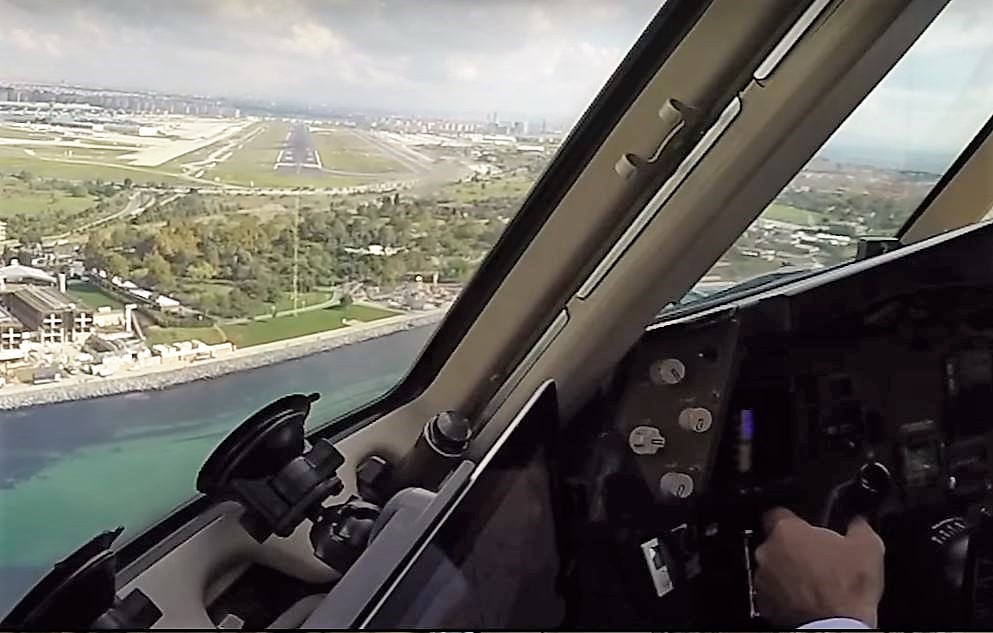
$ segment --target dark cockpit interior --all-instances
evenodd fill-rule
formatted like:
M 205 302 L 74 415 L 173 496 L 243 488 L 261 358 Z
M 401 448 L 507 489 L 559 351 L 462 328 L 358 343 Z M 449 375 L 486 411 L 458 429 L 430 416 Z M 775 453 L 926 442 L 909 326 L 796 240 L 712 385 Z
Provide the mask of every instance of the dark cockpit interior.
M 321 504 L 340 489 L 340 453 L 325 439 L 304 445 L 301 433 L 310 398 L 295 395 L 266 408 L 231 435 L 201 470 L 201 489 L 241 509 L 238 528 L 258 542 L 295 533 L 308 516 L 312 561 L 329 572 L 308 579 L 288 566 L 256 563 L 232 567 L 214 581 L 202 608 L 219 628 L 300 626 L 402 628 L 546 626 L 768 629 L 753 599 L 754 550 L 762 541 L 761 514 L 776 505 L 787 506 L 812 523 L 840 531 L 855 514 L 867 517 L 886 543 L 886 590 L 879 612 L 880 627 L 985 626 L 991 621 L 993 538 L 993 450 L 989 414 L 993 405 L 993 226 L 982 223 L 709 309 L 666 315 L 649 329 L 575 417 L 560 418 L 553 382 L 542 388 L 481 461 L 459 457 L 467 435 L 465 420 L 451 414 L 429 420 L 416 449 L 397 462 L 372 457 L 358 469 L 359 492 L 336 505 Z M 21 624 L 66 624 L 69 611 L 103 625 L 146 626 L 178 621 L 146 586 L 115 598 L 111 533 L 57 571 L 7 617 Z M 104 594 L 78 587 L 103 577 Z
M 682 611 L 674 626 L 718 628 L 758 622 L 750 581 L 755 547 L 762 541 L 761 513 L 778 504 L 789 507 L 813 523 L 842 531 L 855 513 L 869 517 L 887 545 L 887 588 L 880 610 L 880 626 L 983 626 L 989 622 L 991 461 L 990 412 L 993 408 L 993 273 L 989 257 L 993 236 L 988 224 L 923 248 L 888 254 L 711 311 L 660 324 L 650 329 L 621 365 L 602 394 L 582 414 L 587 437 L 570 472 L 585 499 L 570 522 L 580 543 L 579 592 L 588 597 L 600 591 L 625 601 L 627 609 L 599 600 L 582 600 L 577 622 L 637 628 Z M 672 580 L 664 592 L 654 587 L 638 546 L 659 538 Z

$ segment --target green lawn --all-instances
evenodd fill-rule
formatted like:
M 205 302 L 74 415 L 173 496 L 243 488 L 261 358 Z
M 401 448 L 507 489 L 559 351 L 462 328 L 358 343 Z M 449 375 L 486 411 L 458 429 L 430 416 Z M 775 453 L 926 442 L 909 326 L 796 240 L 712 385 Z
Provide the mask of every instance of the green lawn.
M 176 327 L 172 328 L 165 328 L 152 326 L 145 329 L 146 338 L 149 345 L 164 343 L 168 344 L 180 341 L 199 340 L 207 344 L 216 344 L 228 340 L 222 331 L 215 327 L 187 328 Z
M 297 307 L 300 308 L 325 302 L 331 298 L 331 292 L 313 291 L 299 294 Z M 276 304 L 277 311 L 284 311 L 293 309 L 292 293 L 285 293 Z
M 121 301 L 107 293 L 97 286 L 89 282 L 83 282 L 70 285 L 67 288 L 68 295 L 78 300 L 84 304 L 94 309 L 105 306 L 116 309 L 124 307 Z
M 322 309 L 243 324 L 227 326 L 224 329 L 230 340 L 238 347 L 245 347 L 303 336 L 342 327 L 342 318 L 370 321 L 394 315 L 393 312 L 370 307 L 354 305 L 344 309 L 338 307 Z
M 321 309 L 246 323 L 214 327 L 190 328 L 164 328 L 153 326 L 145 328 L 145 334 L 149 344 L 171 343 L 196 339 L 208 344 L 214 344 L 229 340 L 240 348 L 283 340 L 336 329 L 343 327 L 342 319 L 370 321 L 394 315 L 398 313 L 367 306 L 354 305 L 344 309 L 337 307 Z
M 25 188 L 16 186 L 0 186 L 0 218 L 11 217 L 18 214 L 34 215 L 54 211 L 78 212 L 93 206 L 98 202 L 94 197 L 72 197 L 68 193 L 60 191 L 30 191 Z
M 803 226 L 816 226 L 823 225 L 827 221 L 824 215 L 820 213 L 778 203 L 773 203 L 763 211 L 760 217 L 764 219 L 791 223 Z

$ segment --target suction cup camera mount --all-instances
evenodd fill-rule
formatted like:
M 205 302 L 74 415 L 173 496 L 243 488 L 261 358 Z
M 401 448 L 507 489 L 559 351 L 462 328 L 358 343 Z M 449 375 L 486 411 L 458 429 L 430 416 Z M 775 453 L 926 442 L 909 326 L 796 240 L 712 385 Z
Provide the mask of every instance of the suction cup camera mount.
M 342 491 L 344 486 L 336 473 L 345 459 L 329 440 L 319 439 L 312 442 L 310 450 L 305 452 L 304 424 L 312 404 L 320 397 L 317 393 L 308 395 L 298 394 L 286 396 L 263 408 L 240 425 L 216 448 L 201 468 L 197 480 L 197 489 L 215 501 L 229 500 L 237 502 L 245 508 L 240 523 L 257 542 L 263 542 L 272 535 L 287 537 L 307 518 L 317 520 L 323 511 L 322 501 Z

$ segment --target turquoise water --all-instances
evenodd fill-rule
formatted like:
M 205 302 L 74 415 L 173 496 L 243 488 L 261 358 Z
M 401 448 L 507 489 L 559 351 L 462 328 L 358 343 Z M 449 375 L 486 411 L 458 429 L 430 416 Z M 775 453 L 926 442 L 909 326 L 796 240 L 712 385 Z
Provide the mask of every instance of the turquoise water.
M 200 465 L 214 446 L 245 417 L 277 397 L 294 392 L 319 392 L 322 397 L 313 407 L 310 424 L 317 426 L 380 395 L 401 379 L 430 335 L 432 327 L 420 328 L 274 365 L 158 391 L 39 406 L 0 414 L 0 613 L 4 612 L 54 563 L 100 531 L 125 525 L 123 540 L 154 523 L 195 494 L 195 478 Z

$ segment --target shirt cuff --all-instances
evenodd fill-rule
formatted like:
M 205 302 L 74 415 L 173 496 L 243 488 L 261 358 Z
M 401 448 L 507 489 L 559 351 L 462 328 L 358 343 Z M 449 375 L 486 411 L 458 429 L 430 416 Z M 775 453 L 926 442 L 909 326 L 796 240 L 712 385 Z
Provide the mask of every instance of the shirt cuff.
M 809 629 L 832 630 L 871 629 L 868 625 L 861 621 L 853 618 L 831 618 L 814 621 L 798 627 L 798 630 Z

